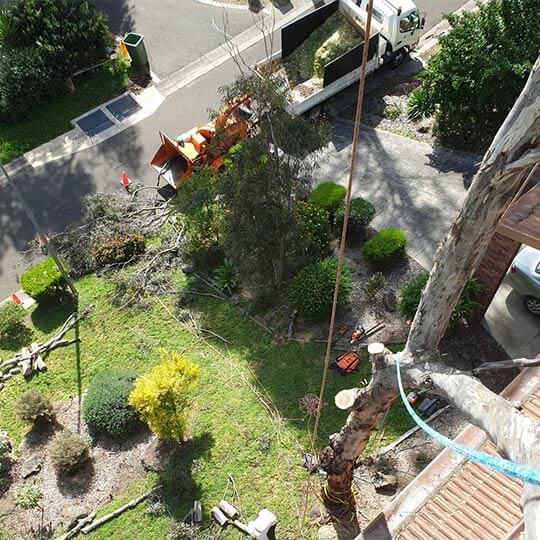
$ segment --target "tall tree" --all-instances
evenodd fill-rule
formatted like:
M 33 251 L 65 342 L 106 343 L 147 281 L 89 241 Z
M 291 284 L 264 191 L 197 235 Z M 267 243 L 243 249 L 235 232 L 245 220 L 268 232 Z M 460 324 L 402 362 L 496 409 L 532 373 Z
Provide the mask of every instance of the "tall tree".
M 498 221 L 508 204 L 522 170 L 540 159 L 540 58 L 538 58 L 520 96 L 492 142 L 451 230 L 438 251 L 403 353 L 399 353 L 404 384 L 410 387 L 428 388 L 448 400 L 472 423 L 486 432 L 503 456 L 515 462 L 540 468 L 540 426 L 501 397 L 487 389 L 471 372 L 463 372 L 438 362 L 437 347 L 447 327 L 454 307 L 466 283 L 486 249 Z M 320 454 L 321 467 L 327 472 L 327 492 L 329 501 L 350 502 L 353 469 L 357 458 L 363 452 L 373 428 L 398 395 L 396 372 L 396 356 L 379 344 L 372 344 L 369 349 L 373 372 L 368 386 L 341 391 L 335 397 L 336 406 L 351 413 L 340 432 L 331 436 L 329 445 Z M 526 483 L 523 492 L 523 507 L 527 538 L 540 538 L 540 487 Z M 534 361 L 519 359 L 501 364 L 500 368 L 540 364 L 540 356 Z
M 300 117 L 291 117 L 287 111 L 285 94 L 276 80 L 250 76 L 240 78 L 233 84 L 223 89 L 224 101 L 228 102 L 237 95 L 247 94 L 251 95 L 253 112 L 257 122 L 251 137 L 241 144 L 241 149 L 235 153 L 230 166 L 219 184 L 223 204 L 226 209 L 225 244 L 226 253 L 246 280 L 259 285 L 264 284 L 274 289 L 281 289 L 288 279 L 303 264 L 299 254 L 306 251 L 302 246 L 302 234 L 294 219 L 294 203 L 308 194 L 317 160 L 317 151 L 328 141 L 328 132 L 325 123 Z

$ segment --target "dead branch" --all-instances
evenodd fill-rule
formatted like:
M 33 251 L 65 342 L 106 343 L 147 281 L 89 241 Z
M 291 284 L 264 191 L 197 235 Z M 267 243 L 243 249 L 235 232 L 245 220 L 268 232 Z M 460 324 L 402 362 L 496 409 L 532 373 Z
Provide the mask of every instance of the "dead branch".
M 98 527 L 116 517 L 121 514 L 127 510 L 132 508 L 136 506 L 141 502 L 146 499 L 160 488 L 155 488 L 142 495 L 130 501 L 119 508 L 108 514 L 100 518 L 81 528 L 81 532 L 84 534 L 87 534 Z
M 523 368 L 530 367 L 540 366 L 540 354 L 536 358 L 532 359 L 523 358 L 497 362 L 486 362 L 471 371 L 474 375 L 478 375 L 480 373 L 488 371 L 493 371 L 501 369 Z

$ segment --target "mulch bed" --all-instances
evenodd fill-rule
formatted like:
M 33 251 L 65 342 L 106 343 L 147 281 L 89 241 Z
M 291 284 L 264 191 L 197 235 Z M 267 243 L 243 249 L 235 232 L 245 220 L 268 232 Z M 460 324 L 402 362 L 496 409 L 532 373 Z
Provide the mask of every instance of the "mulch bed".
M 48 447 L 57 432 L 66 428 L 76 433 L 78 420 L 77 409 L 77 402 L 75 398 L 55 404 L 56 423 L 47 429 L 39 431 L 31 430 L 27 435 L 18 450 L 19 456 L 11 471 L 12 483 L 0 501 L 0 527 L 11 533 L 14 537 L 31 538 L 31 528 L 35 530 L 41 522 L 41 510 L 37 508 L 28 510 L 22 509 L 15 504 L 14 498 L 15 488 L 25 483 L 33 483 L 42 491 L 43 523 L 55 530 L 60 527 L 66 527 L 77 515 L 88 513 L 105 505 L 116 495 L 120 494 L 135 480 L 143 477 L 145 473 L 141 461 L 144 452 L 153 442 L 155 438 L 149 431 L 143 428 L 128 439 L 120 443 L 106 438 L 100 438 L 90 450 L 91 461 L 72 477 L 61 479 L 57 477 L 48 456 Z M 19 473 L 30 460 L 42 460 L 41 470 L 36 474 L 24 480 Z M 89 436 L 84 422 L 80 429 L 83 436 Z

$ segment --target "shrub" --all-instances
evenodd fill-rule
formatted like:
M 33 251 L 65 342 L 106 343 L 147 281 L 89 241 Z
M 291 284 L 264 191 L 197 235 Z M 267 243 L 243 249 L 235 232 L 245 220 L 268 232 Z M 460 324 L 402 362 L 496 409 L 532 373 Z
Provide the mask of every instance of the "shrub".
M 235 291 L 238 286 L 239 280 L 238 272 L 234 266 L 229 260 L 225 260 L 222 265 L 221 265 L 214 271 L 213 276 L 216 282 L 219 289 L 224 292 L 231 294 Z
M 22 322 L 25 315 L 25 311 L 23 307 L 11 301 L 8 301 L 0 306 L 0 340 L 7 339 L 19 334 L 24 326 L 23 322 Z
M 318 257 L 325 254 L 328 250 L 330 239 L 330 227 L 328 211 L 308 202 L 300 201 L 295 205 L 294 216 L 296 221 L 300 229 L 301 238 L 305 241 L 309 251 Z
M 437 132 L 442 139 L 458 146 L 469 149 L 489 144 L 515 102 L 523 87 L 540 49 L 540 13 L 537 0 L 491 0 L 478 4 L 478 11 L 446 16 L 452 29 L 440 39 L 438 52 L 432 57 L 421 75 L 422 110 L 435 114 Z
M 133 388 L 133 384 L 137 376 L 136 372 L 132 370 L 116 369 L 109 369 L 99 373 L 92 379 L 83 404 L 83 416 L 91 432 L 98 435 L 107 435 L 117 438 L 125 437 L 134 431 L 139 424 L 137 413 L 128 402 L 129 396 Z
M 400 106 L 396 104 L 388 104 L 383 111 L 383 117 L 390 120 L 394 120 L 400 117 L 402 112 L 402 110 Z
M 387 228 L 381 230 L 366 242 L 362 248 L 362 253 L 366 260 L 374 267 L 383 270 L 388 268 L 404 257 L 407 244 L 406 234 L 398 228 Z
M 290 305 L 297 310 L 300 315 L 308 319 L 322 319 L 330 314 L 331 310 L 334 291 L 337 266 L 337 258 L 329 257 L 322 261 L 310 264 L 299 272 L 290 285 L 288 295 Z M 349 267 L 343 266 L 338 297 L 338 307 L 347 304 L 352 288 Z
M 36 390 L 28 390 L 18 398 L 15 404 L 15 410 L 16 414 L 20 419 L 25 421 L 34 422 L 43 420 L 47 421 L 52 419 L 53 413 L 53 408 L 50 400 L 43 394 Z
M 376 295 L 378 291 L 382 289 L 385 285 L 385 279 L 383 275 L 379 272 L 372 274 L 372 275 L 364 285 L 363 290 L 367 300 L 371 302 L 375 300 Z
M 23 290 L 32 297 L 39 303 L 47 302 L 56 298 L 65 292 L 67 284 L 52 258 L 49 257 L 41 262 L 29 268 L 22 273 L 20 277 L 20 284 Z
M 55 437 L 50 446 L 49 453 L 55 471 L 60 475 L 68 475 L 72 474 L 86 462 L 89 458 L 89 451 L 87 443 L 83 437 L 66 430 L 64 430 Z
M 144 236 L 137 234 L 118 234 L 105 239 L 100 242 L 94 247 L 92 255 L 97 267 L 101 267 L 112 264 L 125 263 L 129 261 L 134 260 L 146 250 L 146 240 Z
M 14 49 L 0 48 L 0 120 L 7 123 L 16 123 L 20 121 L 37 105 L 52 95 L 59 92 L 60 82 L 55 74 L 47 66 L 42 54 L 36 46 Z
M 184 435 L 188 418 L 188 410 L 191 400 L 190 394 L 196 386 L 199 378 L 199 368 L 176 353 L 172 353 L 160 349 L 161 363 L 135 381 L 133 390 L 129 398 L 129 402 L 138 412 L 140 416 L 148 425 L 153 432 L 160 438 L 181 441 Z
M 24 509 L 32 509 L 38 507 L 40 502 L 43 497 L 42 491 L 33 483 L 24 483 L 24 484 L 17 486 L 14 491 L 14 500 L 17 505 Z
M 480 306 L 479 302 L 475 301 L 476 296 L 481 293 L 483 289 L 476 279 L 469 279 L 466 283 L 462 292 L 460 299 L 455 307 L 450 320 L 450 327 L 471 317 Z M 408 319 L 413 319 L 421 299 L 422 293 L 427 283 L 429 276 L 429 272 L 423 272 L 403 288 L 402 287 L 399 308 L 400 312 Z
M 424 117 L 430 116 L 430 106 L 426 99 L 424 94 L 420 88 L 416 88 L 416 89 L 412 91 L 408 98 L 407 103 L 407 110 L 408 118 L 412 120 L 417 120 Z
M 367 227 L 375 215 L 375 208 L 371 203 L 361 198 L 356 198 L 351 200 L 348 226 L 348 230 L 355 235 L 363 237 Z M 337 225 L 341 228 L 343 224 L 345 209 L 345 203 L 343 202 L 337 209 L 335 213 L 335 220 Z
M 308 196 L 307 202 L 332 212 L 337 209 L 337 208 L 344 199 L 346 195 L 346 188 L 330 181 L 326 181 L 317 186 Z

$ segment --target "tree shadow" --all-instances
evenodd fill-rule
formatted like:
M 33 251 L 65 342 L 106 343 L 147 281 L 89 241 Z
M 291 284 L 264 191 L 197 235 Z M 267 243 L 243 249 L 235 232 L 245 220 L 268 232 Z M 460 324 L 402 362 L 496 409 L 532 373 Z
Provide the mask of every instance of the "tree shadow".
M 455 172 L 463 175 L 463 185 L 467 190 L 471 186 L 472 180 L 478 169 L 483 157 L 476 154 L 471 154 L 441 146 L 440 144 L 433 145 L 433 151 L 428 157 L 431 166 L 443 173 Z
M 58 302 L 53 301 L 45 303 L 40 303 L 32 313 L 31 317 L 33 325 L 38 329 L 47 334 L 60 327 L 72 313 L 77 312 L 77 300 L 70 295 L 64 297 L 59 299 Z
M 22 446 L 30 450 L 34 448 L 43 446 L 50 442 L 54 435 L 63 429 L 63 426 L 55 419 L 47 422 L 46 421 L 40 422 L 34 422 L 30 430 L 25 435 L 23 441 Z
M 193 477 L 193 467 L 197 460 L 207 456 L 215 443 L 213 436 L 209 433 L 205 432 L 179 445 L 176 453 L 170 456 L 170 461 L 160 475 L 160 481 L 163 488 L 163 501 L 169 514 L 177 521 L 183 520 L 191 509 L 194 501 L 202 499 L 202 490 Z
M 57 486 L 61 494 L 66 497 L 75 498 L 85 494 L 90 488 L 94 480 L 95 472 L 95 468 L 92 459 L 88 459 L 85 463 L 80 466 L 72 475 L 58 474 L 56 480 Z
M 15 352 L 19 351 L 23 347 L 28 345 L 31 343 L 33 336 L 33 330 L 24 324 L 19 324 L 17 328 L 10 332 L 9 336 L 3 336 L 0 340 L 0 348 L 8 351 Z
M 135 20 L 133 14 L 134 6 L 127 0 L 96 0 L 95 3 L 97 9 L 106 15 L 109 28 L 111 31 L 119 35 L 123 35 L 128 32 L 134 30 L 135 26 Z

